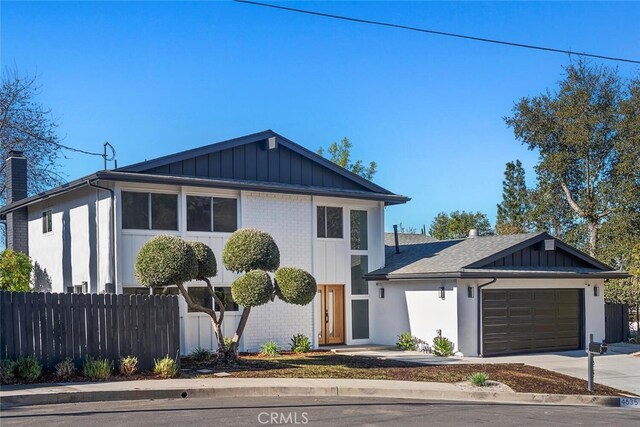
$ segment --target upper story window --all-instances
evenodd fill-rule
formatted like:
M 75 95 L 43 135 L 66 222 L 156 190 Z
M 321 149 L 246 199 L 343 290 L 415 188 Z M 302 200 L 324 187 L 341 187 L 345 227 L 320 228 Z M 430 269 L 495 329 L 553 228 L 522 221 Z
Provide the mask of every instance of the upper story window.
M 134 192 L 122 191 L 122 223 L 124 229 L 178 230 L 177 205 L 177 195 L 171 194 L 165 194 Z
M 194 196 L 187 196 L 187 231 L 222 232 L 233 232 L 237 230 L 237 200 L 234 198 L 225 198 Z
M 317 206 L 317 238 L 343 238 L 343 209 L 339 207 L 335 207 Z
M 42 233 L 44 234 L 52 232 L 52 210 L 47 210 L 42 213 Z
M 351 250 L 368 250 L 368 234 L 367 211 L 361 210 L 350 210 L 350 222 L 351 244 Z

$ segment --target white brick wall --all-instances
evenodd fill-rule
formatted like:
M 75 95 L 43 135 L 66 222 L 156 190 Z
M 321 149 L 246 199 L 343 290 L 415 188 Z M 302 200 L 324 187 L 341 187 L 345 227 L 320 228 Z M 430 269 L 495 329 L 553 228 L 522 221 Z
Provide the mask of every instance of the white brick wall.
M 281 266 L 294 266 L 312 272 L 312 204 L 310 196 L 303 196 L 271 193 L 241 192 L 241 227 L 252 227 L 271 233 L 280 250 Z M 267 341 L 273 340 L 284 348 L 288 348 L 292 335 L 302 333 L 313 339 L 313 304 L 298 306 L 285 303 L 277 299 L 263 306 L 253 308 L 243 335 L 243 350 L 254 351 Z

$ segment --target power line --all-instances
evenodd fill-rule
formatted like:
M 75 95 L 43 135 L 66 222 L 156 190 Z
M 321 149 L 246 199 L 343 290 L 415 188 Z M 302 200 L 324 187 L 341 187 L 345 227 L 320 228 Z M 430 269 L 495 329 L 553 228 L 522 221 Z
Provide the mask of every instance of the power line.
M 246 0 L 234 0 L 235 2 L 299 13 L 354 22 L 373 25 L 389 27 L 425 33 L 489 43 L 529 49 L 587 57 L 638 64 L 640 64 L 640 60 L 621 58 L 582 52 L 575 52 L 568 50 L 518 43 L 453 33 L 439 31 L 386 22 L 369 20 L 319 12 L 276 5 Z
M 104 155 L 103 153 L 99 153 L 91 152 L 80 149 L 67 146 L 64 145 L 57 142 L 53 142 L 54 145 L 62 149 L 64 149 L 70 151 L 77 152 L 82 154 L 95 156 L 99 156 L 103 157 Z

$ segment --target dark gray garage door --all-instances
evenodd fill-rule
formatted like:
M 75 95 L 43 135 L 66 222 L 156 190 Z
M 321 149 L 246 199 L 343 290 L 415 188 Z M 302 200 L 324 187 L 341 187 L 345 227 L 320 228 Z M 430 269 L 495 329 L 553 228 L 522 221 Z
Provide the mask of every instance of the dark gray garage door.
M 581 348 L 582 324 L 582 289 L 519 289 L 517 290 L 482 290 L 482 312 L 483 356 L 493 355 L 532 352 L 570 350 Z

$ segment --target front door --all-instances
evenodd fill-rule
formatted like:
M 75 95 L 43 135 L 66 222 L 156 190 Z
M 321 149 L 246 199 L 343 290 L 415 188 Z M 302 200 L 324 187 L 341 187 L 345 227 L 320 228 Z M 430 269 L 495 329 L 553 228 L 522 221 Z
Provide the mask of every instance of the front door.
M 318 292 L 320 296 L 320 306 L 321 304 L 320 318 L 319 345 L 336 344 L 344 344 L 344 285 L 318 285 Z

